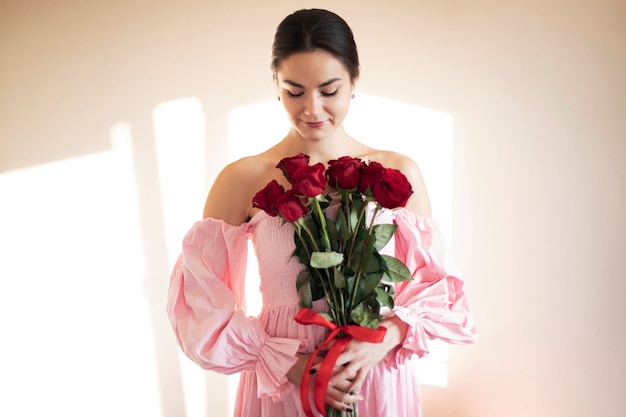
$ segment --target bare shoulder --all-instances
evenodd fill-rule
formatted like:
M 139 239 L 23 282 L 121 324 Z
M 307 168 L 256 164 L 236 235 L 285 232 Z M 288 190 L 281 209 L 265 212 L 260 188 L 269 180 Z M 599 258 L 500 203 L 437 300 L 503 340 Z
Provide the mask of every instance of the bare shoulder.
M 411 158 L 398 152 L 388 151 L 375 151 L 368 157 L 372 160 L 379 162 L 386 167 L 399 170 L 405 175 L 411 184 L 413 189 L 413 194 L 406 206 L 407 209 L 421 216 L 427 217 L 431 216 L 431 210 L 430 201 L 426 185 L 423 178 L 421 171 L 417 163 Z
M 238 225 L 246 221 L 249 215 L 254 194 L 262 187 L 262 182 L 275 167 L 271 160 L 262 154 L 243 158 L 229 164 L 219 173 L 212 186 L 207 198 L 204 209 L 203 218 L 210 217 L 220 219 L 234 225 Z
M 391 151 L 377 151 L 373 154 L 377 157 L 371 160 L 375 160 L 380 163 L 387 167 L 399 170 L 403 172 L 407 177 L 413 173 L 420 172 L 418 165 L 414 161 L 414 160 L 403 154 L 397 152 Z

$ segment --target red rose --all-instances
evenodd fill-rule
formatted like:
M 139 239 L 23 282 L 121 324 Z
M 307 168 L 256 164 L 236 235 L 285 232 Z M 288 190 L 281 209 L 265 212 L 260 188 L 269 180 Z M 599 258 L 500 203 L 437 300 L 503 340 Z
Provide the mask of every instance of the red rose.
M 367 164 L 363 163 L 361 167 L 361 176 L 358 188 L 361 193 L 365 193 L 369 188 L 371 192 L 372 184 L 379 182 L 382 175 L 382 171 L 385 169 L 379 162 L 372 161 Z
M 276 202 L 285 192 L 284 187 L 275 180 L 273 180 L 265 186 L 266 187 L 261 190 L 254 196 L 253 200 L 253 207 L 260 208 L 268 214 L 272 216 L 277 216 L 276 206 Z
M 406 176 L 397 169 L 383 168 L 379 180 L 375 181 L 371 184 L 371 190 L 374 197 L 381 206 L 391 209 L 405 206 L 409 198 L 413 192 L 411 185 Z
M 306 210 L 306 206 L 302 202 L 300 198 L 294 194 L 293 190 L 290 190 L 285 193 L 279 197 L 275 204 L 277 210 L 279 215 L 284 219 L 289 222 L 295 222 L 299 219 L 305 214 Z
M 315 197 L 320 194 L 322 194 L 326 186 L 325 168 L 322 163 L 318 163 L 312 166 L 308 165 L 301 167 L 293 173 L 292 189 L 296 195 L 309 197 Z
M 296 156 L 283 158 L 277 165 L 276 167 L 281 169 L 284 175 L 291 184 L 293 181 L 295 172 L 299 169 L 303 167 L 308 166 L 309 162 L 309 156 L 302 153 L 300 153 Z
M 365 164 L 360 160 L 362 159 L 345 156 L 335 160 L 329 161 L 329 167 L 326 171 L 329 184 L 334 187 L 344 190 L 351 190 L 356 189 L 359 185 L 361 174 L 361 167 Z

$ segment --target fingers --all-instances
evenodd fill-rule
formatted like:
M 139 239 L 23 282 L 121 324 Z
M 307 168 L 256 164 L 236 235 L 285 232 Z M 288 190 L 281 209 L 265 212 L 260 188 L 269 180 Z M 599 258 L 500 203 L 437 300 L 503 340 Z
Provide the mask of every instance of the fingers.
M 354 404 L 363 400 L 360 391 L 369 370 L 373 366 L 380 361 L 378 350 L 372 348 L 372 344 L 362 342 L 355 340 L 351 340 L 340 354 L 333 359 L 334 364 L 331 373 L 331 378 L 326 391 L 325 402 L 332 407 L 338 410 L 349 412 L 354 409 Z M 313 375 L 318 374 L 321 364 L 318 363 L 311 368 L 310 373 Z M 323 352 L 317 352 L 322 356 L 326 356 L 327 351 Z
M 333 385 L 334 389 L 342 391 L 345 393 L 353 392 L 358 393 L 364 381 L 367 374 L 367 369 L 362 369 L 358 363 L 346 363 L 338 366 L 336 363 L 333 369 L 331 380 L 329 382 L 329 390 L 331 385 Z M 311 368 L 310 373 L 313 375 L 318 373 L 320 364 Z
M 360 389 L 367 373 L 350 364 L 345 364 L 340 367 L 339 372 L 334 373 L 328 384 L 325 400 L 327 404 L 336 409 L 351 413 L 354 409 L 354 404 L 364 399 L 360 393 Z M 320 364 L 317 364 L 310 369 L 310 374 L 317 376 Z
M 326 400 L 332 407 L 349 412 L 349 409 L 352 409 L 355 403 L 364 399 L 360 392 L 367 375 L 367 371 L 351 365 L 352 364 L 345 364 L 340 371 L 333 375 L 329 383 L 327 391 Z
M 354 408 L 354 404 L 365 399 L 356 391 L 346 391 L 353 383 L 349 381 L 339 381 L 335 383 L 331 381 L 328 388 L 326 398 L 326 403 L 336 409 L 348 412 L 352 412 Z

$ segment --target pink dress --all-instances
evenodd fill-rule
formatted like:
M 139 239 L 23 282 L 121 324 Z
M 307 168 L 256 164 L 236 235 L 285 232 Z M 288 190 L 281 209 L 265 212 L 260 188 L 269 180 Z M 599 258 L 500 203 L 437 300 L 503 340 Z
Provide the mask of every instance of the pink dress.
M 311 352 L 325 337 L 327 329 L 314 325 L 300 325 L 293 320 L 300 307 L 294 279 L 303 266 L 291 254 L 294 248 L 293 227 L 260 211 L 248 222 L 237 227 L 211 217 L 196 223 L 184 238 L 182 252 L 171 275 L 167 309 L 178 342 L 186 355 L 203 368 L 226 374 L 241 372 L 234 417 L 305 417 L 299 396 L 299 389 L 287 380 L 286 373 L 295 362 L 297 352 Z M 472 343 L 477 335 L 463 289 L 463 281 L 455 275 L 445 242 L 433 219 L 420 217 L 404 209 L 385 212 L 385 217 L 398 225 L 397 231 L 385 250 L 404 262 L 412 273 L 414 280 L 396 285 L 395 308 L 385 314 L 394 314 L 410 325 L 404 342 L 369 372 L 361 392 L 366 399 L 358 404 L 359 417 L 417 417 L 421 415 L 418 377 L 414 361 L 427 353 L 427 338 L 437 338 L 452 343 Z M 258 317 L 247 316 L 245 310 L 244 288 L 246 271 L 248 238 L 252 239 L 259 265 L 262 310 Z M 314 310 L 323 311 L 326 305 L 324 299 L 314 302 Z

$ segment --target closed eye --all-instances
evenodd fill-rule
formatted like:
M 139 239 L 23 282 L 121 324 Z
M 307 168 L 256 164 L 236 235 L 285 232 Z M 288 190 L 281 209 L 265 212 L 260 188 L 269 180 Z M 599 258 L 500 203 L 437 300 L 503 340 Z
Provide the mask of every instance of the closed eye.
M 304 95 L 304 92 L 294 93 L 288 90 L 286 90 L 287 95 L 290 97 L 295 98 L 300 97 Z M 336 95 L 338 91 L 338 89 L 335 90 L 331 92 L 321 92 L 320 94 L 325 97 L 331 97 Z

